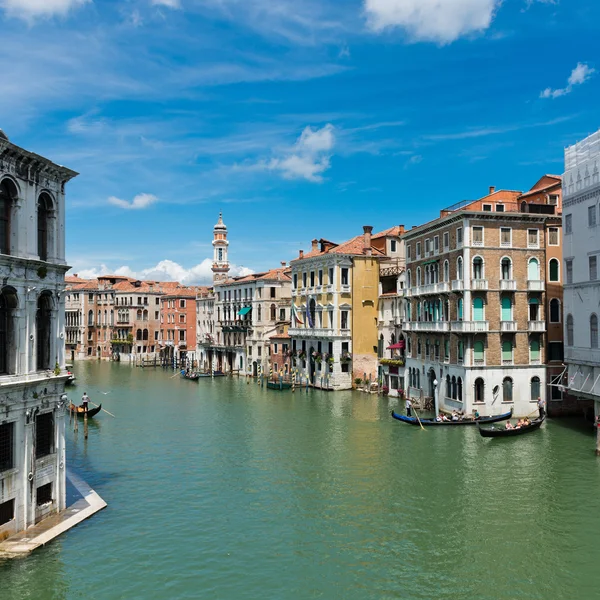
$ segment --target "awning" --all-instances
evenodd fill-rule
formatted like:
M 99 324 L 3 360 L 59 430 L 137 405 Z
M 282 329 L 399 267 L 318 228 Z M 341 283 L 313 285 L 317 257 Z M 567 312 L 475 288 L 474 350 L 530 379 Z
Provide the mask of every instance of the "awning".
M 405 345 L 405 343 L 402 339 L 401 341 L 387 347 L 387 349 L 395 350 L 398 349 L 404 349 Z
M 426 261 L 420 264 L 423 266 L 431 264 L 438 263 L 439 261 L 439 259 L 434 259 L 436 260 L 432 260 Z
M 244 316 L 248 314 L 251 310 L 251 307 L 244 307 L 237 313 L 239 317 L 240 316 Z

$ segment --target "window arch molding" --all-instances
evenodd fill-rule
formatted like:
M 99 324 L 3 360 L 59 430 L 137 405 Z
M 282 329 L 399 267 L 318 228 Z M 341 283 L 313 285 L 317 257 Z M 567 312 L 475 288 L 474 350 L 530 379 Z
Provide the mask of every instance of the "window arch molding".
M 44 190 L 38 195 L 37 204 L 37 250 L 39 259 L 44 261 L 48 260 L 51 252 L 53 241 L 53 222 L 55 202 L 51 192 Z
M 560 282 L 560 262 L 558 258 L 552 257 L 548 262 L 548 280 L 551 282 Z
M 572 315 L 568 313 L 566 320 L 566 345 L 570 347 L 574 346 L 574 320 Z
M 513 266 L 511 256 L 506 256 L 501 257 L 499 265 L 500 266 L 501 280 L 511 280 L 512 278 Z
M 549 315 L 551 323 L 561 323 L 561 303 L 560 299 L 556 298 L 552 298 L 549 303 Z
M 456 264 L 456 276 L 457 280 L 462 280 L 464 276 L 464 263 L 463 259 L 460 255 L 457 259 Z
M 14 245 L 12 241 L 12 235 L 14 229 L 18 234 L 18 227 L 14 227 L 16 218 L 15 211 L 20 189 L 15 181 L 9 176 L 5 176 L 0 181 L 0 253 L 10 255 L 14 250 Z
M 598 349 L 598 317 L 596 313 L 592 313 L 590 316 L 590 345 L 592 349 Z
M 473 257 L 471 264 L 472 268 L 472 275 L 473 279 L 484 279 L 485 275 L 485 260 L 481 255 L 477 255 Z
M 502 391 L 503 389 L 503 402 L 513 402 L 513 391 L 514 385 L 512 377 L 505 377 L 503 380 Z

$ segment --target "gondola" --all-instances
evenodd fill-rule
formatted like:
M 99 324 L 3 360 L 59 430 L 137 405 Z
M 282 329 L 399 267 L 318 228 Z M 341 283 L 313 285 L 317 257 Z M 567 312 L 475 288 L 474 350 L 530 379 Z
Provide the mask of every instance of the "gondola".
M 439 422 L 434 419 L 420 419 L 420 423 L 424 426 L 465 426 L 469 425 L 473 426 L 479 423 L 488 424 L 510 419 L 512 415 L 512 409 L 508 412 L 496 416 L 480 417 L 475 420 L 466 419 L 457 421 L 443 421 Z M 392 417 L 400 421 L 414 425 L 419 426 L 419 420 L 414 417 L 409 417 L 392 412 Z
M 74 385 L 76 378 L 72 373 L 68 372 L 68 378 L 65 382 L 65 385 L 70 386 L 70 385 Z
M 291 382 L 279 381 L 267 381 L 266 384 L 267 389 L 275 390 L 279 391 L 284 390 L 288 390 L 292 388 L 292 384 Z
M 188 373 L 182 372 L 182 376 L 185 380 L 186 379 L 193 381 L 197 381 L 199 379 L 200 375 L 196 373 Z
M 479 432 L 482 437 L 511 437 L 529 433 L 540 428 L 546 417 L 539 417 L 536 419 L 532 420 L 530 425 L 526 426 L 522 426 L 519 428 L 508 429 L 500 428 L 483 428 L 479 427 Z
M 77 406 L 71 403 L 70 406 L 70 411 L 74 413 L 79 417 L 84 417 L 85 411 L 82 406 Z M 102 405 L 92 408 L 88 408 L 87 414 L 88 418 L 92 418 L 99 413 L 102 409 Z

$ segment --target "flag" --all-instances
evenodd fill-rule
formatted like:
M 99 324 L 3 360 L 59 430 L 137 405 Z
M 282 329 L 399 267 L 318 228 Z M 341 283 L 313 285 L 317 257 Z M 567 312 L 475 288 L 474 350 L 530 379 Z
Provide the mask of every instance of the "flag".
M 303 323 L 298 314 L 297 308 L 296 307 L 294 303 L 292 301 L 292 320 L 294 325 L 303 325 Z
M 310 303 L 310 302 L 307 297 L 306 312 L 306 316 L 309 328 L 314 328 L 314 324 L 311 312 Z

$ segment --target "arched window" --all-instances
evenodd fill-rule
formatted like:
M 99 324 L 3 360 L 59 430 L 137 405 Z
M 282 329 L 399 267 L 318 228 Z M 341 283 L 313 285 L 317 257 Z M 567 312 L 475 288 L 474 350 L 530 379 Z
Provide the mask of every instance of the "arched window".
M 484 397 L 485 386 L 483 378 L 476 378 L 474 385 L 474 402 L 484 402 Z
M 474 360 L 475 364 L 482 364 L 484 361 L 484 341 L 479 340 L 474 343 L 473 349 L 474 353 Z
M 49 293 L 44 292 L 40 296 L 38 300 L 36 317 L 37 365 L 37 370 L 51 369 L 51 353 L 50 348 L 52 320 L 52 301 Z
M 504 295 L 501 299 L 501 321 L 512 321 L 512 301 L 509 295 Z
M 456 400 L 457 398 L 457 384 L 456 377 L 454 376 L 452 376 L 451 384 L 452 390 L 451 394 L 452 399 Z
M 503 381 L 503 402 L 513 402 L 513 380 L 509 377 L 505 377 Z
M 458 257 L 457 262 L 457 280 L 462 280 L 463 278 L 463 261 L 462 257 Z
M 0 185 L 0 253 L 8 255 L 11 253 L 11 217 L 14 200 L 17 198 L 17 190 L 15 185 L 9 179 L 5 179 Z
M 444 282 L 448 282 L 450 278 L 449 269 L 449 262 L 446 260 L 444 263 L 444 265 L 443 270 Z
M 541 397 L 540 396 L 540 381 L 539 377 L 536 376 L 531 379 L 531 391 L 530 398 L 532 401 L 536 400 Z
M 484 302 L 482 297 L 475 297 L 473 300 L 473 321 L 484 321 Z
M 560 301 L 556 298 L 550 299 L 550 323 L 560 323 Z
M 473 279 L 483 279 L 484 267 L 483 259 L 480 257 L 475 257 L 473 260 Z
M 416 286 L 420 286 L 421 284 L 421 268 L 419 267 L 417 267 L 416 276 Z
M 501 276 L 502 280 L 510 280 L 512 273 L 512 263 L 510 257 L 504 257 L 501 261 Z
M 463 381 L 462 383 L 462 378 L 459 376 L 457 379 L 457 400 L 462 402 L 462 387 Z
M 569 314 L 567 317 L 567 339 L 566 341 L 568 346 L 570 347 L 574 345 L 574 323 L 572 315 Z
M 39 259 L 44 261 L 48 260 L 48 240 L 50 212 L 52 208 L 52 201 L 49 195 L 43 192 L 39 197 L 37 206 L 38 250 Z
M 457 320 L 462 322 L 463 318 L 463 299 L 464 298 L 460 297 L 457 302 Z
M 148 319 L 148 310 L 144 309 L 142 315 L 142 319 L 145 321 L 149 320 Z
M 412 281 L 411 270 L 408 270 L 407 273 L 407 280 L 406 278 L 407 284 L 407 288 L 409 288 L 409 290 L 412 286 Z
M 526 202 L 524 200 L 521 204 L 521 212 L 523 213 L 527 213 L 528 211 L 528 207 Z
M 549 280 L 552 282 L 559 282 L 559 277 L 560 269 L 559 262 L 556 258 L 552 258 L 549 263 Z
M 528 262 L 528 280 L 535 281 L 539 281 L 540 277 L 539 261 L 535 258 L 531 258 Z
M 139 328 L 136 332 L 136 339 L 137 341 L 141 341 L 142 339 L 142 330 L 140 329 Z
M 13 310 L 17 308 L 18 304 L 16 292 L 11 288 L 4 288 L 0 295 L 0 374 L 8 374 L 13 372 L 15 367 L 13 363 L 13 359 L 16 346 L 13 342 Z
M 88 315 L 88 326 L 93 326 L 94 324 L 94 315 L 93 310 L 89 310 Z
M 598 318 L 596 314 L 592 314 L 590 318 L 590 338 L 591 348 L 594 349 L 598 348 Z
M 262 307 L 259 303 L 257 310 L 257 320 L 259 323 L 262 319 Z
M 446 397 L 451 399 L 452 395 L 451 380 L 450 375 L 447 375 L 446 378 Z
M 149 340 L 148 339 L 148 330 L 146 329 L 143 330 L 142 339 L 145 341 Z
M 270 320 L 275 321 L 277 318 L 277 311 L 276 306 L 277 305 L 273 304 L 270 307 Z M 313 323 L 315 318 L 313 307 L 314 300 L 311 300 L 311 308 Z

